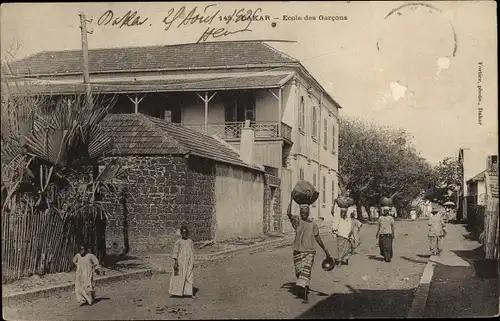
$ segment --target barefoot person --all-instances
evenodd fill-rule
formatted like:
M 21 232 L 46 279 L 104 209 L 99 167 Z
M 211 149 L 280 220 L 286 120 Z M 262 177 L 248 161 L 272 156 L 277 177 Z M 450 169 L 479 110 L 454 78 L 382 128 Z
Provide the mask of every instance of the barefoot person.
M 349 258 L 352 253 L 351 241 L 353 234 L 353 228 L 351 220 L 346 213 L 348 212 L 346 208 L 341 208 L 340 213 L 340 218 L 334 221 L 333 229 L 332 233 L 336 236 L 338 255 L 336 261 L 336 265 L 348 265 Z
M 355 250 L 361 243 L 360 234 L 361 228 L 363 225 L 358 219 L 357 215 L 356 214 L 356 210 L 351 211 L 352 232 L 352 237 L 350 240 L 352 249 L 351 254 L 356 254 Z
M 295 231 L 295 235 L 293 257 L 295 269 L 295 273 L 297 278 L 296 285 L 304 289 L 303 303 L 308 303 L 308 295 L 312 269 L 316 252 L 315 245 L 315 240 L 325 253 L 327 258 L 332 258 L 323 243 L 319 233 L 319 229 L 316 223 L 309 218 L 309 205 L 300 205 L 300 216 L 291 215 L 292 199 L 288 205 L 287 214 Z
M 172 296 L 189 296 L 193 298 L 195 297 L 193 290 L 193 283 L 194 275 L 193 277 L 194 259 L 194 243 L 189 237 L 189 230 L 185 225 L 180 228 L 181 238 L 176 241 L 173 251 L 174 269 L 170 282 L 169 293 Z
M 382 207 L 382 214 L 379 218 L 378 223 L 378 229 L 376 235 L 377 240 L 378 238 L 380 253 L 386 262 L 391 262 L 393 254 L 393 242 L 395 234 L 395 226 L 394 218 L 390 214 L 390 207 Z
M 88 252 L 88 248 L 82 245 L 79 252 L 73 257 L 73 262 L 77 267 L 75 275 L 75 294 L 78 302 L 82 305 L 87 304 L 92 305 L 95 297 L 94 271 L 99 269 L 99 262 L 96 256 Z

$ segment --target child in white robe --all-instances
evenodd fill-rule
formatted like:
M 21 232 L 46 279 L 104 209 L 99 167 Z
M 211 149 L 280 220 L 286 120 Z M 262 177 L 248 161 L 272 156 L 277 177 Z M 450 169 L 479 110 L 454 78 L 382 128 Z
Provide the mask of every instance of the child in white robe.
M 183 226 L 180 231 L 182 237 L 175 242 L 173 251 L 174 269 L 170 282 L 169 293 L 172 296 L 189 296 L 193 298 L 195 297 L 193 290 L 193 282 L 194 278 L 193 274 L 194 262 L 194 243 L 189 237 L 189 231 L 187 227 Z

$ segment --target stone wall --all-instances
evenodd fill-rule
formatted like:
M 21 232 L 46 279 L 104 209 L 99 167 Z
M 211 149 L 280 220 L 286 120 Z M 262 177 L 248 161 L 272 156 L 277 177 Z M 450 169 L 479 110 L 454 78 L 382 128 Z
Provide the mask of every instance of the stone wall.
M 281 201 L 281 191 L 279 186 L 278 186 L 275 191 L 276 195 L 275 197 L 275 201 L 273 205 L 274 211 L 274 217 L 273 217 L 272 221 L 274 225 L 274 231 L 277 232 L 282 232 L 282 220 L 283 216 L 281 212 L 282 208 Z
M 282 221 L 281 204 L 281 200 L 280 179 L 270 174 L 265 175 L 266 180 L 266 184 L 264 192 L 264 224 L 263 228 L 265 234 L 272 233 L 270 232 L 278 233 L 282 231 Z M 272 212 L 270 210 L 272 206 Z M 274 197 L 274 203 L 273 200 L 273 195 Z M 273 204 L 269 203 L 273 202 Z
M 271 220 L 270 216 L 271 216 L 270 210 L 271 194 L 271 188 L 270 186 L 266 184 L 264 190 L 264 199 L 263 204 L 264 202 L 263 219 L 263 223 L 264 221 L 263 228 L 263 234 L 267 234 L 271 232 Z
M 142 252 L 161 252 L 170 251 L 173 243 L 177 239 L 176 230 L 183 224 L 187 224 L 190 229 L 191 235 L 194 241 L 211 240 L 212 231 L 211 227 L 215 208 L 213 164 L 209 161 L 187 159 L 181 156 L 149 156 L 145 157 L 131 156 L 114 158 L 121 164 L 128 167 L 125 189 L 121 196 L 117 193 L 105 196 L 104 200 L 112 218 L 107 219 L 106 238 L 107 247 L 113 250 L 126 248 L 128 238 L 129 253 Z M 102 161 L 111 161 L 109 158 Z

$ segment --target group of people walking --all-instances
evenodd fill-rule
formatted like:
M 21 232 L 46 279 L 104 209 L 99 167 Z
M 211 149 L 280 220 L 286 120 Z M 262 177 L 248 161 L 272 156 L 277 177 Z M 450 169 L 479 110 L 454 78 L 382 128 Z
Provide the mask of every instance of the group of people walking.
M 287 211 L 287 215 L 290 220 L 295 231 L 295 236 L 293 252 L 293 258 L 297 280 L 296 285 L 303 290 L 303 303 L 308 303 L 309 284 L 311 279 L 311 273 L 316 252 L 315 243 L 319 245 L 326 255 L 326 260 L 334 260 L 322 241 L 317 224 L 309 216 L 309 205 L 300 205 L 300 216 L 292 215 L 292 208 L 293 200 L 290 200 Z M 352 210 L 349 216 L 347 208 L 341 208 L 339 218 L 334 213 L 334 206 L 331 211 L 333 218 L 332 235 L 336 238 L 337 254 L 333 264 L 339 266 L 349 264 L 349 257 L 355 253 L 355 249 L 361 244 L 360 231 L 363 225 L 357 218 L 356 212 Z M 381 207 L 381 215 L 378 219 L 376 237 L 381 255 L 385 262 L 391 262 L 393 255 L 393 243 L 396 235 L 395 222 L 388 206 Z M 429 228 L 428 236 L 431 255 L 437 255 L 441 253 L 440 244 L 441 240 L 446 234 L 445 223 L 441 214 L 437 208 L 433 207 L 431 215 L 428 222 Z
M 361 244 L 360 231 L 363 224 L 357 219 L 356 211 L 351 211 L 350 216 L 346 208 L 340 208 L 340 216 L 334 215 L 334 206 L 330 212 L 334 218 L 332 228 L 333 235 L 336 239 L 337 249 L 337 257 L 333 259 L 324 244 L 320 235 L 318 225 L 309 217 L 310 213 L 309 205 L 300 205 L 299 216 L 292 214 L 292 199 L 287 207 L 287 215 L 295 231 L 295 237 L 293 245 L 293 259 L 296 278 L 296 286 L 302 289 L 303 297 L 303 303 L 308 303 L 309 286 L 316 253 L 315 243 L 317 243 L 324 252 L 327 260 L 332 260 L 336 266 L 348 265 L 350 256 L 355 254 L 355 249 Z M 189 229 L 183 225 L 180 229 L 180 238 L 174 243 L 173 254 L 174 264 L 170 282 L 169 293 L 172 296 L 195 298 L 193 285 L 194 277 L 193 273 L 194 265 L 194 243 L 189 237 Z M 82 305 L 88 304 L 92 305 L 95 300 L 94 272 L 100 273 L 100 265 L 96 256 L 91 253 L 90 248 L 82 245 L 72 261 L 77 267 L 75 278 L 75 294 L 78 302 Z M 395 236 L 395 222 L 388 207 L 382 207 L 382 214 L 378 219 L 376 237 L 380 250 L 380 254 L 386 262 L 391 262 L 393 254 L 393 243 Z M 431 254 L 437 255 L 441 254 L 440 241 L 447 234 L 444 220 L 438 209 L 434 207 L 428 223 L 430 229 L 428 234 Z

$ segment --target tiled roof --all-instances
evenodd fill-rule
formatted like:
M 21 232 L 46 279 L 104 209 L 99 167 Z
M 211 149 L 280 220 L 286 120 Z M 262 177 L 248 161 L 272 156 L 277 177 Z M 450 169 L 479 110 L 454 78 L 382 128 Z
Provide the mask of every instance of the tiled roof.
M 213 138 L 184 127 L 178 124 L 170 123 L 160 119 L 141 114 L 110 114 L 105 118 L 101 124 L 106 132 L 112 137 L 115 148 L 112 154 L 117 156 L 120 155 L 152 155 L 192 154 L 197 156 L 214 160 L 220 162 L 260 170 L 247 164 L 240 160 L 238 153 L 228 148 Z
M 470 179 L 469 178 L 468 182 L 478 181 L 482 181 L 485 180 L 485 175 L 487 171 L 485 170 L 481 172 Z
M 269 88 L 278 88 L 281 82 L 290 76 L 290 73 L 274 73 L 263 75 L 257 73 L 256 75 L 236 76 L 232 76 L 213 78 L 170 79 L 127 82 L 113 82 L 97 83 L 91 84 L 91 88 L 92 92 L 105 93 L 158 92 L 183 91 L 212 90 L 229 90 L 246 89 Z M 20 88 L 21 93 L 26 90 L 33 94 L 68 94 L 85 93 L 85 85 L 82 83 L 55 83 L 48 85 L 32 85 Z M 14 92 L 16 88 L 14 85 L 10 91 Z
M 234 66 L 285 64 L 296 64 L 298 61 L 260 41 L 236 41 L 232 42 L 214 42 L 160 46 L 130 47 L 95 49 L 89 50 L 89 73 L 98 72 L 130 71 L 143 70 L 163 70 L 211 68 Z M 51 51 L 41 52 L 23 59 L 12 62 L 10 66 L 14 74 L 28 75 L 82 73 L 82 50 L 68 50 L 66 51 Z

